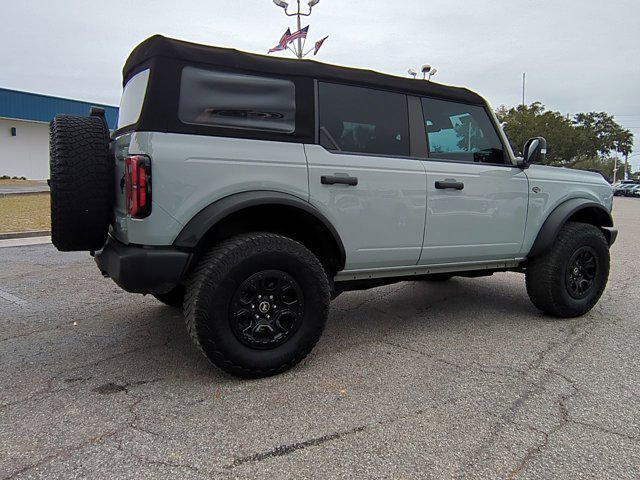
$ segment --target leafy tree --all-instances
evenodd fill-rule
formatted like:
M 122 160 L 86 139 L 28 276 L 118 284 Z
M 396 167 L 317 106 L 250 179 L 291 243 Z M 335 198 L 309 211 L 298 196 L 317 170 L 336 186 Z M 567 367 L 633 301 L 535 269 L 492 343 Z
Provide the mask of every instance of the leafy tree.
M 553 111 L 548 111 L 539 101 L 529 105 L 522 105 L 512 108 L 501 106 L 496 112 L 500 121 L 507 124 L 505 130 L 516 153 L 521 156 L 524 144 L 530 137 L 543 136 L 548 142 L 547 164 L 567 167 L 586 168 L 578 165 L 594 164 L 597 159 L 603 160 L 601 166 L 610 165 L 613 170 L 613 160 L 605 161 L 614 151 L 623 155 L 630 153 L 633 147 L 633 136 L 630 131 L 621 127 L 612 116 L 604 112 L 579 113 L 572 118 Z
M 580 143 L 580 153 L 587 156 L 608 155 L 611 151 L 615 151 L 627 155 L 632 151 L 633 145 L 633 136 L 630 131 L 624 129 L 616 122 L 612 116 L 604 112 L 591 112 L 589 113 L 579 113 L 575 115 L 574 122 L 574 126 L 579 135 Z

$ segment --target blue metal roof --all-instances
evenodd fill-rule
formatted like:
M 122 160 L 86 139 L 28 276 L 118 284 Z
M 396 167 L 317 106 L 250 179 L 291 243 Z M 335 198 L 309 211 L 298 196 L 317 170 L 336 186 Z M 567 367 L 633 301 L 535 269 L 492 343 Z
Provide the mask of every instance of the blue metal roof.
M 112 130 L 116 128 L 118 113 L 118 107 L 49 96 L 0 88 L 0 117 L 15 119 L 46 122 L 51 121 L 56 114 L 88 115 L 91 106 L 97 106 L 105 109 L 107 123 Z

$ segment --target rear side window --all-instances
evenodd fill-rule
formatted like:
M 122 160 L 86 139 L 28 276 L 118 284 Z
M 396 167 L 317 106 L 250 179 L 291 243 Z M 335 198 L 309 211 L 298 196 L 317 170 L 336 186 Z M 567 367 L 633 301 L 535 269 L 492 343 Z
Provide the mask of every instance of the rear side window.
M 357 153 L 398 156 L 409 156 L 410 151 L 407 99 L 405 95 L 365 88 L 326 83 L 319 83 L 319 109 L 320 131 L 319 136 L 321 145 L 330 150 Z
M 505 155 L 502 143 L 485 109 L 479 106 L 469 105 L 443 100 L 424 98 L 422 102 L 429 147 L 429 157 L 437 159 L 448 159 L 462 161 L 500 164 L 505 162 Z
M 119 109 L 117 129 L 119 129 L 137 123 L 140 117 L 149 81 L 150 70 L 144 70 L 133 77 L 129 80 L 124 88 Z
M 184 67 L 182 75 L 179 104 L 179 118 L 183 123 L 220 127 L 290 133 L 295 132 L 295 116 L 296 112 L 295 85 L 289 80 L 203 69 L 194 67 Z

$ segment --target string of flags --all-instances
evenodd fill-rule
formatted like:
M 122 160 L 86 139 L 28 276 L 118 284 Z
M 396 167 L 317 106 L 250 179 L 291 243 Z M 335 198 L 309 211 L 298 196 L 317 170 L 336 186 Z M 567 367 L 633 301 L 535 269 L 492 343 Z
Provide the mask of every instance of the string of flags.
M 297 31 L 292 33 L 289 27 L 276 46 L 275 46 L 268 51 L 269 54 L 281 51 L 284 51 L 288 49 L 290 44 L 299 39 L 306 39 L 309 31 L 309 25 Z M 314 56 L 317 55 L 321 47 L 328 38 L 328 36 L 326 36 L 315 43 L 314 47 L 302 55 L 302 57 L 307 56 L 312 50 Z

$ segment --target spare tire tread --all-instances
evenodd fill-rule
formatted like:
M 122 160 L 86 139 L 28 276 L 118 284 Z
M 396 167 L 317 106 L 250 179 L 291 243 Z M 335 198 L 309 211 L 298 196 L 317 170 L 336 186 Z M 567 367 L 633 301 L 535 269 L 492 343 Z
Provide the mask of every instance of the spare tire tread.
M 109 131 L 103 119 L 96 117 L 83 117 L 67 115 L 57 115 L 50 125 L 51 211 L 52 243 L 61 251 L 83 251 L 100 249 L 106 240 L 113 202 L 113 171 L 114 163 L 109 151 Z

